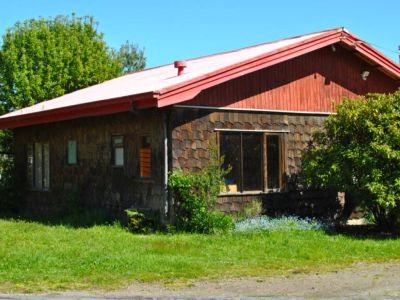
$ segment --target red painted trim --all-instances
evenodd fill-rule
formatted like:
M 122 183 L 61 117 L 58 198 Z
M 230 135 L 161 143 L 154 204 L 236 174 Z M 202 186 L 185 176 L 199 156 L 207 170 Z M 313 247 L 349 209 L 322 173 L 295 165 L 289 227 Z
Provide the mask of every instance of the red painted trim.
M 55 122 L 85 117 L 99 116 L 128 111 L 132 109 L 134 102 L 139 101 L 153 103 L 154 106 L 155 100 L 151 101 L 153 98 L 153 94 L 146 94 L 139 95 L 106 100 L 85 104 L 72 106 L 40 112 L 25 115 L 15 116 L 3 119 L 0 118 L 0 128 L 12 128 L 35 125 Z
M 383 54 L 356 36 L 346 31 L 343 31 L 343 43 L 347 40 L 351 41 L 354 45 L 354 42 L 359 42 L 355 49 L 375 62 L 376 62 L 390 71 L 396 78 L 400 79 L 400 65 Z

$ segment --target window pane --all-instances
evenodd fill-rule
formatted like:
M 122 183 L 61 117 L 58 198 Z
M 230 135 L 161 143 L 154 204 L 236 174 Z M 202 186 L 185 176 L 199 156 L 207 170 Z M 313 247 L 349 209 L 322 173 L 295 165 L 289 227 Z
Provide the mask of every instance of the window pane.
M 241 172 L 240 167 L 240 133 L 224 133 L 220 132 L 220 153 L 224 158 L 224 162 L 223 167 L 225 168 L 232 167 L 230 173 L 225 176 L 225 183 L 227 192 L 235 192 L 240 191 L 241 182 L 240 181 L 240 177 Z
M 49 189 L 50 175 L 50 170 L 49 163 L 50 165 L 49 152 L 49 144 L 43 144 L 43 189 Z
M 33 179 L 33 171 L 34 161 L 33 144 L 31 143 L 30 142 L 27 146 L 27 186 L 30 188 L 32 188 L 34 184 Z
M 274 136 L 270 135 L 272 136 L 267 136 L 267 175 L 268 189 L 276 189 L 280 188 L 280 183 L 279 185 L 280 177 L 280 153 L 279 136 Z
M 77 145 L 75 140 L 72 140 L 68 141 L 68 164 L 71 165 L 75 165 L 77 162 Z
M 42 144 L 38 143 L 34 143 L 34 153 L 35 151 L 34 158 L 34 169 L 35 167 L 34 174 L 35 179 L 34 182 L 34 187 L 38 189 L 42 189 L 43 185 L 43 178 L 42 173 L 43 175 L 43 169 Z
M 262 171 L 263 167 L 262 160 L 262 135 L 259 133 L 242 133 L 243 165 L 243 190 L 246 191 L 258 190 L 262 191 Z
M 124 164 L 124 149 L 122 148 L 114 148 L 114 160 L 115 158 L 114 165 L 117 166 L 123 166 Z
M 113 138 L 113 146 L 121 146 L 123 143 L 123 137 L 121 136 L 116 136 L 114 137 Z
M 113 165 L 116 166 L 123 166 L 124 164 L 124 147 L 123 143 L 124 139 L 123 136 L 113 136 L 112 139 L 112 145 L 113 161 Z

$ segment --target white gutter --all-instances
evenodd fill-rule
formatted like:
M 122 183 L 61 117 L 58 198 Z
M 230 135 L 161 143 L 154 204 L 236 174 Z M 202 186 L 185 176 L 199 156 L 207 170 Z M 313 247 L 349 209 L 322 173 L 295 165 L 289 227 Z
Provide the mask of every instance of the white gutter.
M 248 112 L 256 112 L 277 113 L 297 114 L 312 115 L 330 115 L 335 114 L 337 113 L 331 112 L 323 112 L 307 111 L 303 111 L 281 110 L 259 109 L 236 108 L 220 107 L 206 106 L 184 105 L 174 105 L 174 107 L 178 108 L 195 109 L 214 110 L 227 111 Z

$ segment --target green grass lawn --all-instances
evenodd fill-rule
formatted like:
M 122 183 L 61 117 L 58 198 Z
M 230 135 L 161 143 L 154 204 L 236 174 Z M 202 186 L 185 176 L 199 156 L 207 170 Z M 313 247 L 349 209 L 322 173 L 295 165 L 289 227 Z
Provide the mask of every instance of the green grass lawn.
M 61 226 L 51 226 L 21 221 L 0 220 L 0 292 L 39 292 L 45 290 L 84 289 L 109 289 L 122 287 L 132 281 L 160 281 L 174 283 L 192 279 L 240 276 L 262 276 L 297 272 L 326 271 L 345 266 L 357 261 L 379 262 L 400 259 L 400 240 L 390 240 L 358 239 L 341 235 L 329 235 L 321 231 L 313 231 L 249 233 L 234 233 L 215 235 L 191 235 L 187 234 L 167 235 L 134 235 L 117 226 L 98 226 L 78 229 Z

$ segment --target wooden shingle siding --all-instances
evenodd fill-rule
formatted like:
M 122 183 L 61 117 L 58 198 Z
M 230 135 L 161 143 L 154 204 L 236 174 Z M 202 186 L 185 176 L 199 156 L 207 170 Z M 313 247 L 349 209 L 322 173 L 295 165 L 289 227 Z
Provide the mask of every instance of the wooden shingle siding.
M 50 144 L 50 190 L 45 192 L 27 190 L 25 209 L 33 214 L 50 216 L 59 213 L 68 213 L 75 208 L 70 204 L 72 196 L 83 207 L 89 209 L 104 210 L 111 215 L 120 215 L 124 209 L 132 207 L 151 209 L 157 211 L 164 209 L 164 146 L 163 129 L 162 114 L 158 111 L 148 111 L 140 115 L 125 113 L 101 117 L 81 118 L 76 120 L 60 122 L 49 125 L 40 125 L 15 129 L 15 151 L 18 171 L 21 178 L 25 177 L 27 165 L 27 144 L 37 142 Z M 124 158 L 124 166 L 113 167 L 112 150 L 112 136 L 123 136 Z M 68 164 L 67 155 L 68 140 L 77 140 L 78 163 L 73 165 Z M 150 152 L 145 148 L 140 161 L 141 141 L 141 136 L 148 136 L 149 143 L 152 147 Z M 140 178 L 150 176 L 141 176 L 152 174 L 151 178 Z M 148 164 L 151 158 L 152 164 Z
M 336 52 L 332 51 L 331 46 L 302 56 L 232 80 L 204 91 L 192 100 L 181 104 L 203 106 L 237 108 L 278 110 L 291 111 L 322 112 L 334 112 L 333 102 L 340 103 L 344 97 L 352 98 L 371 92 L 387 93 L 396 91 L 399 83 L 389 77 L 357 56 L 352 52 L 340 46 L 336 46 Z M 366 70 L 371 71 L 366 81 L 361 78 L 361 72 Z
M 172 111 L 171 120 L 172 136 L 171 140 L 172 148 L 172 169 L 182 169 L 186 171 L 197 171 L 208 164 L 208 154 L 209 144 L 217 139 L 217 129 L 261 130 L 286 131 L 283 135 L 284 145 L 282 149 L 285 162 L 281 165 L 285 166 L 285 171 L 289 177 L 299 172 L 302 152 L 307 146 L 311 138 L 312 133 L 316 130 L 322 128 L 326 116 L 283 114 L 217 111 L 177 108 Z

